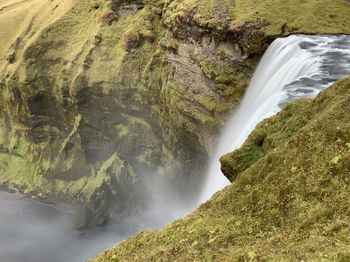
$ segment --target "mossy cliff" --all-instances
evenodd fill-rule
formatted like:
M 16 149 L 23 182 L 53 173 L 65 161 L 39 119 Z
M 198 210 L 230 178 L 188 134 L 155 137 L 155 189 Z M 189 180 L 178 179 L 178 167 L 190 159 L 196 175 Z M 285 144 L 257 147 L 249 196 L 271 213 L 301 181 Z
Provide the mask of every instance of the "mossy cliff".
M 0 182 L 13 184 L 25 188 L 27 192 L 58 198 L 74 202 L 87 202 L 97 215 L 97 224 L 101 224 L 112 206 L 120 212 L 137 196 L 143 180 L 151 173 L 163 177 L 176 187 L 195 193 L 200 184 L 200 176 L 215 133 L 222 124 L 223 116 L 238 103 L 260 56 L 274 37 L 294 33 L 350 33 L 349 22 L 346 18 L 349 8 L 347 1 L 276 1 L 175 0 L 171 1 L 139 0 L 122 1 L 118 0 L 29 0 L 25 1 L 7 0 L 0 3 L 0 140 Z M 303 13 L 307 7 L 318 12 Z
M 234 183 L 216 194 L 212 199 L 198 208 L 192 215 L 173 223 L 158 231 L 141 233 L 91 261 L 256 261 L 348 261 L 350 257 L 350 222 L 350 114 L 350 78 L 338 82 L 313 100 L 304 99 L 292 103 L 277 115 L 260 123 L 240 149 L 221 158 L 224 173 Z

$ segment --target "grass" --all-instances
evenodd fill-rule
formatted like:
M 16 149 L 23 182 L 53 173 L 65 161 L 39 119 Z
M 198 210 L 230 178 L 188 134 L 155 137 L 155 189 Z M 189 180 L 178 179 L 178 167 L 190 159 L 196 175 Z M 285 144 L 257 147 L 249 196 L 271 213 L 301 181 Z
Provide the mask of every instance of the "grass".
M 179 19 L 189 16 L 199 25 L 221 31 L 227 27 L 236 28 L 241 26 L 245 23 L 259 24 L 267 35 L 274 36 L 282 34 L 282 27 L 285 31 L 284 34 L 298 33 L 325 34 L 350 33 L 349 24 L 347 17 L 350 10 L 350 5 L 348 1 L 344 0 L 270 0 L 263 1 L 256 0 L 235 0 L 235 6 L 231 5 L 231 0 L 207 0 L 203 1 L 193 0 L 173 0 L 169 6 L 166 13 L 166 22 L 171 25 L 175 25 Z

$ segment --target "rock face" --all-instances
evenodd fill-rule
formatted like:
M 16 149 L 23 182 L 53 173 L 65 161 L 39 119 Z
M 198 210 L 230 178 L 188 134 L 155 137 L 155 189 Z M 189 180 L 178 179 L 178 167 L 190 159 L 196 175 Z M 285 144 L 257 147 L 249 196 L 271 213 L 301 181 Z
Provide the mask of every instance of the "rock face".
M 1 43 L 0 84 L 0 133 L 0 182 L 13 184 L 25 188 L 28 193 L 57 198 L 79 203 L 88 203 L 77 224 L 103 224 L 111 209 L 123 213 L 133 200 L 136 204 L 142 190 L 143 180 L 150 176 L 159 176 L 184 193 L 195 192 L 200 186 L 200 175 L 212 143 L 213 135 L 221 125 L 222 116 L 238 102 L 256 63 L 256 57 L 243 50 L 238 41 L 232 42 L 227 35 L 212 34 L 211 30 L 195 28 L 181 22 L 173 25 L 166 5 L 161 1 L 40 1 L 30 0 L 22 2 L 10 0 L 1 3 L 0 34 L 6 36 L 7 41 Z M 6 26 L 8 19 L 22 15 L 25 20 L 13 19 L 15 32 L 10 32 Z M 83 214 L 96 214 L 92 222 Z
M 322 93 L 315 100 L 303 99 L 292 103 L 277 115 L 260 123 L 240 149 L 225 156 L 221 160 L 225 174 L 234 183 L 218 193 L 209 201 L 201 206 L 192 214 L 184 219 L 177 221 L 158 231 L 142 233 L 107 251 L 93 261 L 112 261 L 116 258 L 120 261 L 204 261 L 210 259 L 217 261 L 293 261 L 297 260 L 314 261 L 347 261 L 350 256 L 349 250 L 350 240 L 349 214 L 350 128 L 350 117 L 348 113 L 350 105 L 350 77 L 338 82 Z M 260 147 L 261 154 L 255 154 L 255 159 L 251 159 L 252 151 L 256 151 L 256 147 Z
M 349 4 L 341 1 L 335 5 L 329 1 L 308 1 L 304 6 L 323 10 L 312 23 L 300 24 L 300 7 L 289 11 L 285 19 L 281 16 L 287 12 L 277 5 L 272 6 L 282 13 L 280 18 L 272 18 L 269 5 L 274 1 L 254 3 L 257 12 L 252 14 L 250 4 L 240 1 L 234 4 L 223 0 L 203 1 L 101 0 L 28 1 L 5 0 L 0 5 L 0 183 L 9 183 L 26 188 L 30 192 L 80 203 L 87 203 L 86 212 L 96 213 L 97 219 L 86 224 L 102 224 L 112 208 L 122 214 L 131 201 L 137 202 L 145 179 L 151 176 L 161 177 L 184 193 L 189 192 L 195 193 L 200 186 L 200 177 L 213 141 L 213 136 L 221 125 L 224 115 L 237 104 L 245 89 L 259 57 L 276 35 L 298 32 L 317 32 L 337 33 L 349 30 L 348 21 L 341 18 Z M 12 21 L 10 28 L 7 21 Z

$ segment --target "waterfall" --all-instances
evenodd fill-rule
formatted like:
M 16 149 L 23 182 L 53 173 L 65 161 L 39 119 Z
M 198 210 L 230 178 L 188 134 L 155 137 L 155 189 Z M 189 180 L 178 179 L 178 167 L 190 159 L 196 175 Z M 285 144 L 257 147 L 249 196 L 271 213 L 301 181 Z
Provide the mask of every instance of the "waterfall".
M 350 75 L 350 36 L 345 35 L 331 36 L 317 36 L 293 35 L 286 38 L 280 38 L 274 41 L 268 49 L 262 59 L 254 75 L 243 99 L 240 105 L 233 114 L 220 137 L 215 151 L 209 163 L 207 171 L 207 180 L 202 193 L 201 202 L 208 200 L 214 193 L 226 186 L 230 183 L 221 172 L 219 157 L 240 147 L 259 122 L 277 113 L 288 103 L 302 97 L 314 97 L 321 91 L 328 87 L 335 81 Z

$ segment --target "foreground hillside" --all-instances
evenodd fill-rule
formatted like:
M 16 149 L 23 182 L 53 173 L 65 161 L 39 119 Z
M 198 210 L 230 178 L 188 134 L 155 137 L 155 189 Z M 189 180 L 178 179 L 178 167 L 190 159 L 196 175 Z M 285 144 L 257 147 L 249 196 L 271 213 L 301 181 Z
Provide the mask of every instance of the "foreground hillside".
M 229 261 L 245 261 L 249 260 L 264 261 L 348 261 L 350 257 L 350 182 L 350 99 L 350 78 L 338 82 L 313 100 L 304 99 L 291 104 L 277 115 L 260 123 L 240 149 L 221 158 L 224 173 L 234 183 L 217 194 L 209 201 L 198 208 L 192 215 L 171 224 L 162 230 L 142 233 L 128 240 L 92 261 L 98 262 L 107 261 L 198 261 L 202 260 Z
M 120 214 L 144 199 L 142 187 L 151 175 L 162 178 L 178 191 L 195 193 L 200 186 L 200 177 L 215 134 L 220 127 L 225 114 L 238 103 L 261 55 L 276 36 L 298 33 L 350 33 L 350 23 L 347 17 L 350 6 L 346 0 L 299 1 L 195 0 L 175 0 L 171 1 L 141 0 L 3 0 L 0 4 L 0 183 L 14 184 L 42 197 L 53 197 L 73 202 L 88 203 L 89 211 L 98 218 L 85 224 L 104 224 L 112 208 Z

